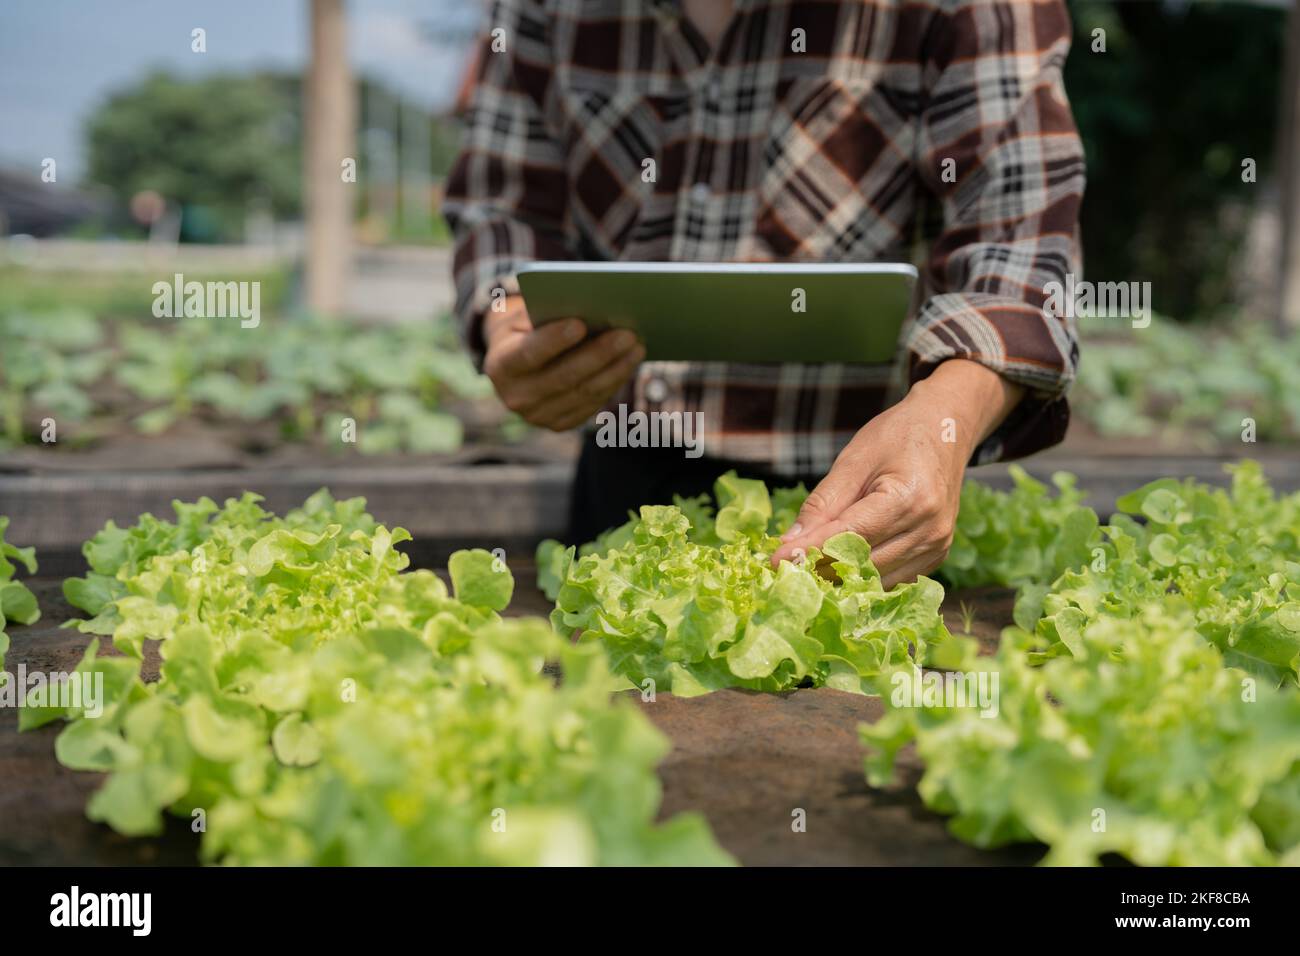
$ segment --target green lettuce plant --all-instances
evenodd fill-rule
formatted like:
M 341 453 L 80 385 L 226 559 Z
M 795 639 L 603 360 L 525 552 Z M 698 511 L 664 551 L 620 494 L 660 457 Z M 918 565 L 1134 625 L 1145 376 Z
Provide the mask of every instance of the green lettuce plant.
M 336 502 L 322 491 L 282 519 L 266 512 L 251 493 L 218 508 L 210 501 L 177 506 L 175 523 L 145 517 L 132 529 L 108 527 L 86 545 L 92 574 L 68 583 L 69 597 L 97 616 L 81 629 L 109 635 L 122 656 L 104 656 L 93 637 L 78 671 L 104 681 L 103 714 L 94 718 L 83 708 L 23 708 L 23 729 L 63 719 L 55 754 L 65 766 L 109 775 L 87 806 L 88 816 L 128 835 L 158 834 L 165 814 L 180 816 L 201 833 L 201 859 L 229 864 L 716 864 L 729 862 L 699 817 L 686 815 L 655 825 L 660 793 L 654 770 L 668 745 L 630 701 L 610 698 L 615 683 L 599 646 L 570 646 L 541 621 L 501 619 L 514 587 L 510 573 L 486 551 L 457 552 L 449 563 L 451 590 L 432 571 L 410 571 L 398 545 L 410 535 L 374 524 L 360 499 Z M 140 680 L 146 640 L 158 640 L 162 664 L 157 682 Z M 563 673 L 558 683 L 542 666 L 549 662 Z
M 101 347 L 102 330 L 91 315 L 74 309 L 61 309 L 38 314 L 19 311 L 0 313 L 0 340 L 5 343 L 0 352 L 0 449 L 21 445 L 26 438 L 25 419 L 29 410 L 67 422 L 81 422 L 92 414 L 94 404 L 86 389 L 102 376 L 110 362 L 111 353 Z
M 16 569 L 15 561 L 21 563 L 29 574 L 36 574 L 37 568 L 34 547 L 20 548 L 5 541 L 5 533 L 10 523 L 9 517 L 0 515 L 0 684 L 8 679 L 8 675 L 3 673 L 4 661 L 9 645 L 6 627 L 8 621 L 26 625 L 34 624 L 41 617 L 36 597 L 24 583 L 13 579 Z
M 996 656 L 980 656 L 973 640 L 934 630 L 908 654 L 879 653 L 866 668 L 848 669 L 821 639 L 835 629 L 818 630 L 784 609 L 775 584 L 780 574 L 807 574 L 823 608 L 841 603 L 872 576 L 866 544 L 848 534 L 826 543 L 840 584 L 791 565 L 774 574 L 765 559 L 803 500 L 802 488 L 782 491 L 783 514 L 764 504 L 765 488 L 727 476 L 719 481 L 716 520 L 706 497 L 650 509 L 575 551 L 549 542 L 539 549 L 539 581 L 558 603 L 551 619 L 561 631 L 604 644 L 622 676 L 692 694 L 727 685 L 772 690 L 817 683 L 879 692 L 888 707 L 884 719 L 861 729 L 871 783 L 886 784 L 902 747 L 913 746 L 926 767 L 919 788 L 927 806 L 950 817 L 953 834 L 981 848 L 1034 840 L 1047 845 L 1047 864 L 1088 864 L 1114 853 L 1141 865 L 1220 865 L 1300 863 L 1300 699 L 1293 689 L 1300 660 L 1300 495 L 1276 496 L 1252 462 L 1234 468 L 1230 490 L 1165 478 L 1118 499 L 1119 513 L 1102 527 L 1068 474 L 1053 476 L 1056 494 L 1015 467 L 1007 493 L 967 482 L 952 551 L 937 575 L 954 587 L 1017 587 L 1016 626 L 1005 630 Z M 752 620 L 783 620 L 776 670 L 757 679 L 732 667 L 731 655 Z M 917 680 L 944 687 L 957 680 L 992 688 L 991 707 L 906 692 Z M 883 596 L 871 587 L 866 608 Z M 944 596 L 934 585 L 933 608 Z
M 558 632 L 605 646 L 614 670 L 636 686 L 690 696 L 729 686 L 771 691 L 823 685 L 852 692 L 870 692 L 876 677 L 889 666 L 924 656 L 927 645 L 948 636 L 938 611 L 944 591 L 927 577 L 885 592 L 865 541 L 855 534 L 838 534 L 797 563 L 785 561 L 773 569 L 769 558 L 779 543 L 775 534 L 793 520 L 803 491 L 780 495 L 776 506 L 763 483 L 726 474 L 716 483 L 717 514 L 704 499 L 679 500 L 674 506 L 642 506 L 639 517 L 603 536 L 582 554 L 549 542 L 539 549 L 540 575 L 557 600 L 550 620 Z M 834 581 L 816 570 L 825 562 Z
M 1300 441 L 1300 400 L 1294 386 L 1294 370 L 1300 366 L 1300 337 L 1279 335 L 1277 329 L 1263 322 L 1244 320 L 1225 323 L 1220 330 L 1184 326 L 1158 315 L 1149 327 L 1113 333 L 1085 343 L 1086 360 L 1080 365 L 1076 391 L 1078 412 L 1104 437 L 1151 438 L 1203 446 L 1240 442 L 1248 419 L 1256 440 L 1286 443 Z
M 1021 539 L 1039 554 L 1028 566 L 1067 569 L 1048 581 L 1034 574 L 1009 574 L 994 548 L 976 546 L 963 574 L 1021 587 L 1014 614 L 1019 626 L 1005 631 L 996 657 L 961 661 L 960 670 L 999 678 L 999 705 L 993 718 L 974 710 L 883 695 L 890 708 L 881 722 L 861 728 L 872 783 L 888 782 L 898 750 L 911 743 L 926 766 L 919 789 L 928 806 L 951 817 L 952 832 L 984 848 L 1033 839 L 1048 845 L 1047 864 L 1091 863 L 1110 852 L 1144 865 L 1300 864 L 1300 698 L 1295 691 L 1300 655 L 1300 495 L 1275 496 L 1255 463 L 1234 466 L 1230 490 L 1164 478 L 1120 498 L 1111 522 L 1097 530 L 1094 515 L 1070 499 L 1071 483 L 1057 500 L 1022 490 L 976 494 L 985 512 L 1030 528 L 1061 528 L 1056 543 L 1026 531 Z
M 193 318 L 159 321 L 121 320 L 103 324 L 83 309 L 0 312 L 0 337 L 7 345 L 0 353 L 0 447 L 17 446 L 32 439 L 23 426 L 33 411 L 52 414 L 60 423 L 94 420 L 84 438 L 122 414 L 121 397 L 134 399 L 132 427 L 146 434 L 162 433 L 181 420 L 196 416 L 220 422 L 273 422 L 285 441 L 314 441 L 334 450 L 354 448 L 362 454 L 453 452 L 463 443 L 463 426 L 452 403 L 492 398 L 491 386 L 460 348 L 448 322 L 371 325 L 269 316 L 254 329 L 226 319 Z M 357 422 L 355 446 L 341 441 L 341 419 Z M 520 420 L 502 424 L 502 438 L 519 437 Z
M 1046 486 L 1029 476 L 1020 466 L 1012 465 L 1009 470 L 1014 486 L 1010 492 L 1000 492 L 973 480 L 963 485 L 958 516 L 949 553 L 937 576 L 954 589 L 994 585 L 1010 587 L 1049 583 L 1066 570 L 1086 563 L 1100 542 L 1097 513 L 1081 504 L 1083 493 L 1077 489 L 1075 477 L 1059 471 L 1051 478 L 1057 492 L 1054 497 Z
M 1161 479 L 1118 499 L 1119 512 L 1103 530 L 1106 540 L 1094 559 L 1062 574 L 1048 588 L 1022 593 L 1016 611 L 1017 623 L 1035 630 L 1046 643 L 1045 654 L 1074 652 L 1082 629 L 1100 617 L 1133 619 L 1149 606 L 1160 606 L 1169 616 L 1190 619 L 1197 634 L 1218 648 L 1227 663 L 1270 683 L 1295 685 L 1300 677 L 1300 494 L 1276 496 L 1254 462 L 1233 467 L 1231 489 L 1216 489 L 1191 480 Z
M 1006 630 L 996 657 L 976 659 L 970 670 L 998 676 L 997 708 L 992 717 L 973 707 L 907 706 L 907 699 L 884 694 L 890 708 L 878 723 L 861 726 L 870 783 L 880 787 L 891 781 L 897 753 L 911 743 L 925 766 L 918 790 L 928 807 L 952 818 L 948 827 L 959 838 L 982 848 L 1035 840 L 1048 846 L 1044 864 L 1087 865 L 1112 852 L 1140 865 L 1235 865 L 1300 864 L 1300 696 L 1261 684 L 1226 663 L 1218 649 L 1195 634 L 1192 620 L 1152 604 L 1130 618 L 1102 617 L 1080 630 L 1073 654 L 1034 663 L 1034 636 L 1017 628 Z

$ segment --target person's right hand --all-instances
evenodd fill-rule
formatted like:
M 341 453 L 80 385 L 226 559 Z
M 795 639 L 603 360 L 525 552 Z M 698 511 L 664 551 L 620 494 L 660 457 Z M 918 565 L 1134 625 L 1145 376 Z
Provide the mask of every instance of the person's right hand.
M 505 406 L 533 425 L 559 431 L 576 428 L 601 409 L 627 381 L 646 354 L 633 332 L 613 329 L 586 340 L 587 326 L 579 319 L 564 319 L 533 329 L 520 295 L 507 298 L 504 313 L 487 313 L 484 331 L 487 344 L 484 369 Z

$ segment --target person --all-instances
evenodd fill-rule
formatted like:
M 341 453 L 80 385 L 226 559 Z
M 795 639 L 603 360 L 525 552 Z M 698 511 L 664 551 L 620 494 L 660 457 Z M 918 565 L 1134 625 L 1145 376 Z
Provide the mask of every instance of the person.
M 506 405 L 537 427 L 566 431 L 623 402 L 635 410 L 703 412 L 705 457 L 687 459 L 679 449 L 599 448 L 589 429 L 577 468 L 570 535 L 574 544 L 626 519 L 630 509 L 704 491 L 727 468 L 783 485 L 804 480 L 814 490 L 773 560 L 790 557 L 845 529 L 864 535 L 887 586 L 935 569 L 949 549 L 966 466 L 1026 455 L 1060 441 L 1068 421 L 1067 391 L 1079 358 L 1074 321 L 1045 310 L 1046 287 L 1078 268 L 1078 212 L 1085 179 L 1083 152 L 1061 80 L 1072 29 L 1062 0 L 822 0 L 653 0 L 615 5 L 562 0 L 501 0 L 493 5 L 468 112 L 463 148 L 447 181 L 444 209 L 454 232 L 457 309 L 469 347 Z M 901 261 L 920 237 L 928 240 L 923 297 L 903 333 L 895 366 L 647 362 L 636 338 L 624 329 L 589 337 L 580 317 L 532 328 L 513 273 L 528 260 Z

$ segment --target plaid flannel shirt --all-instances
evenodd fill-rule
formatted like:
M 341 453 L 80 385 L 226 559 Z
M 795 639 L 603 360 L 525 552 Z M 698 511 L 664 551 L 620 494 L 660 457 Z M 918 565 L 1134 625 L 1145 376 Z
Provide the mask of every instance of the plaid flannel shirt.
M 1084 186 L 1084 156 L 1061 81 L 1071 28 L 1061 0 L 735 0 L 734 15 L 714 50 L 673 0 L 497 0 L 489 20 L 461 153 L 446 186 L 445 211 L 454 229 L 457 308 L 472 352 L 482 361 L 482 318 L 498 288 L 517 293 L 514 272 L 528 260 L 893 261 L 909 259 L 922 223 L 930 223 L 920 306 L 904 330 L 895 366 L 646 362 L 612 406 L 624 401 L 643 411 L 702 412 L 704 450 L 713 457 L 760 462 L 783 474 L 823 473 L 857 429 L 945 359 L 973 359 L 1027 388 L 1025 399 L 975 454 L 975 463 L 1024 455 L 1059 441 L 1068 422 L 1067 390 L 1079 359 L 1074 323 L 1044 312 L 1045 286 L 1078 269 L 1078 212 Z

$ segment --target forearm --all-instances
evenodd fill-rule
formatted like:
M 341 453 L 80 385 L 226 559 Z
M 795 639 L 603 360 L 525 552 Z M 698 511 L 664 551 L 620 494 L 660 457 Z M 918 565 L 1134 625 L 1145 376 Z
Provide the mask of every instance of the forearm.
M 1080 271 L 1078 223 L 1085 183 L 1084 149 L 1066 98 L 1061 72 L 1072 35 L 1068 11 L 1060 0 L 1007 0 L 994 11 L 980 0 L 955 0 L 941 4 L 930 31 L 926 106 L 920 115 L 918 174 L 943 209 L 944 228 L 931 244 L 925 283 L 930 295 L 911 327 L 907 343 L 912 380 L 938 392 L 949 379 L 959 384 L 953 416 L 967 426 L 961 442 L 983 460 L 1018 458 L 1060 441 L 1069 415 L 1064 397 L 1076 373 L 1079 351 L 1075 323 L 1045 308 L 1050 284 Z M 984 386 L 966 378 L 972 361 L 1022 387 L 1009 391 L 991 375 Z M 962 170 L 958 177 L 944 177 L 944 169 Z M 971 103 L 958 111 L 953 103 Z

